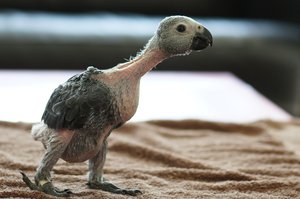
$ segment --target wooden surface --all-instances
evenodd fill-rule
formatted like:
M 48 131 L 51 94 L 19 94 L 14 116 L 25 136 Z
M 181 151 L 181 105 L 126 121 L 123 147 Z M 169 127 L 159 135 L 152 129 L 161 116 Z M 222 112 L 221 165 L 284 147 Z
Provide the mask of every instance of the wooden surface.
M 289 120 L 291 116 L 266 98 L 253 89 L 253 88 L 230 73 L 224 72 L 209 73 L 201 72 L 150 72 L 141 80 L 140 104 L 137 112 L 131 121 L 136 121 L 156 119 L 197 119 L 227 122 L 249 122 L 261 119 L 270 119 L 282 121 Z M 54 89 L 61 83 L 80 71 L 18 71 L 2 70 L 0 73 L 0 120 L 13 121 L 35 122 L 39 121 L 49 97 Z

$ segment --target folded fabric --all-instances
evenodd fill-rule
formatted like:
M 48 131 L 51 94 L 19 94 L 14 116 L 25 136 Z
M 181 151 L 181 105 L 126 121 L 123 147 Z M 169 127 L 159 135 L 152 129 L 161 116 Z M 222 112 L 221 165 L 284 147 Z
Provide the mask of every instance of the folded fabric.
M 109 138 L 109 149 L 104 171 L 106 178 L 120 186 L 139 188 L 144 194 L 135 198 L 248 198 L 300 198 L 300 122 L 296 120 L 284 123 L 269 121 L 262 121 L 246 124 L 236 124 L 209 122 L 194 120 L 185 120 L 181 121 L 151 121 L 135 123 L 129 123 L 114 131 Z M 32 191 L 23 183 L 19 170 L 25 171 L 32 180 L 36 168 L 44 151 L 42 144 L 33 140 L 30 133 L 31 124 L 0 122 L 0 198 L 55 198 L 37 191 Z M 54 168 L 53 182 L 58 188 L 70 188 L 74 193 L 70 198 L 127 198 L 126 196 L 113 194 L 97 190 L 87 189 L 86 182 L 87 163 L 67 163 L 61 160 Z

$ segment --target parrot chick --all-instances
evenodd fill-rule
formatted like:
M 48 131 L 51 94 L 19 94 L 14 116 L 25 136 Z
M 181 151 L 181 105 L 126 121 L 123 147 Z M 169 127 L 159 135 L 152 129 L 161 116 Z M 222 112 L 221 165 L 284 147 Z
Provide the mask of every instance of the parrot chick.
M 68 162 L 74 163 L 88 161 L 88 188 L 97 189 L 114 193 L 134 196 L 142 193 L 137 189 L 126 189 L 118 187 L 107 180 L 103 177 L 103 169 L 106 157 L 107 149 L 107 138 L 113 130 L 121 126 L 133 116 L 137 110 L 139 98 L 139 87 L 141 77 L 162 61 L 173 56 L 183 55 L 187 55 L 193 51 L 198 51 L 204 49 L 213 43 L 212 35 L 205 27 L 189 17 L 181 16 L 173 16 L 165 18 L 161 21 L 156 32 L 146 45 L 144 49 L 133 59 L 125 63 L 119 64 L 110 69 L 102 70 L 92 67 L 88 67 L 86 71 L 76 75 L 57 87 L 52 94 L 47 104 L 40 123 L 33 126 L 31 132 L 34 139 L 42 142 L 46 151 L 37 169 L 35 176 L 35 183 L 31 182 L 29 178 L 22 172 L 23 180 L 30 189 L 44 192 L 51 195 L 64 197 L 69 195 L 73 192 L 67 189 L 59 189 L 53 185 L 50 173 L 57 162 L 60 158 Z

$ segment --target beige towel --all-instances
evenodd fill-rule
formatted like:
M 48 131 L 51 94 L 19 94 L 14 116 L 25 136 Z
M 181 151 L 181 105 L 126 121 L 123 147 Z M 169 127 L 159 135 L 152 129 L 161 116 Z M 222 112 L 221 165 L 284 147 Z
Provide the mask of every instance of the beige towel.
M 135 198 L 176 198 L 182 199 L 189 198 L 251 198 L 255 199 L 268 198 L 300 198 L 300 125 L 298 121 L 286 123 L 279 123 L 268 121 L 264 121 L 248 124 L 232 124 L 218 123 L 190 120 L 183 121 L 153 121 L 137 123 L 130 123 L 113 132 L 109 139 L 109 150 L 105 167 L 105 177 L 117 185 L 124 187 L 140 189 L 144 194 Z M 30 124 L 0 122 L 0 198 L 56 198 L 37 191 L 32 191 L 22 182 L 19 170 L 25 171 L 32 180 L 36 168 L 44 152 L 42 144 L 33 140 L 29 134 Z M 99 190 L 90 190 L 85 186 L 86 181 L 87 163 L 70 164 L 60 160 L 54 168 L 53 173 L 53 183 L 60 188 L 69 188 L 75 193 L 69 198 L 134 198 L 129 196 L 117 195 Z

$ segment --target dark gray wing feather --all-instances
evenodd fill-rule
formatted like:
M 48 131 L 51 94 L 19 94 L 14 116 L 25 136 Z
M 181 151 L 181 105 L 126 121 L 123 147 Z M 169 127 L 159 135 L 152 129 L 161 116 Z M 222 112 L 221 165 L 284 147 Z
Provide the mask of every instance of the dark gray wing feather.
M 102 83 L 95 80 L 89 78 L 90 74 L 86 70 L 83 74 L 76 75 L 71 78 L 65 83 L 56 88 L 52 94 L 46 106 L 42 119 L 49 128 L 58 129 L 77 129 L 82 128 L 89 118 L 98 114 L 100 111 L 109 112 L 111 98 L 109 90 L 107 86 Z

